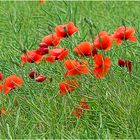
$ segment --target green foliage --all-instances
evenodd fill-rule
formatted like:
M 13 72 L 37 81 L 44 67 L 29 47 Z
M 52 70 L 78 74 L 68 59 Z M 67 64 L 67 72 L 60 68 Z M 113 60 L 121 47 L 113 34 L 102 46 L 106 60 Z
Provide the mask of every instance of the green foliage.
M 15 89 L 5 96 L 0 93 L 0 106 L 4 105 L 8 113 L 4 116 L 0 118 L 0 139 L 28 139 L 34 138 L 69 139 L 93 139 L 136 138 L 140 138 L 140 109 L 139 105 L 140 101 L 140 86 L 139 81 L 140 69 L 140 42 L 139 38 L 140 34 L 140 13 L 140 2 L 122 2 L 108 1 L 104 2 L 84 1 L 76 2 L 62 1 L 58 2 L 52 1 L 48 1 L 44 4 L 39 4 L 39 2 L 13 1 L 0 1 L 0 8 L 0 68 L 5 77 L 14 73 L 23 76 L 24 80 L 22 88 Z M 106 56 L 110 56 L 113 63 L 110 71 L 105 79 L 99 80 L 94 78 L 93 75 L 81 75 L 76 77 L 80 84 L 80 87 L 73 92 L 69 94 L 62 96 L 59 95 L 59 82 L 64 80 L 63 76 L 65 69 L 61 62 L 56 62 L 52 64 L 44 62 L 38 65 L 32 64 L 25 64 L 22 69 L 19 65 L 21 61 L 20 57 L 22 49 L 36 49 L 44 36 L 54 32 L 54 27 L 59 24 L 67 23 L 68 21 L 72 21 L 80 28 L 79 32 L 75 34 L 71 37 L 62 41 L 60 45 L 63 47 L 72 50 L 68 58 L 74 59 L 75 58 L 81 59 L 83 57 L 74 56 L 73 49 L 80 41 L 92 41 L 94 36 L 100 31 L 104 30 L 112 33 L 117 27 L 122 25 L 131 26 L 136 29 L 137 43 L 135 44 L 129 41 L 119 46 L 114 43 L 111 51 L 105 53 Z M 78 119 L 71 115 L 73 109 L 78 103 L 82 97 L 88 98 L 90 109 L 82 118 Z M 123 69 L 117 66 L 117 61 L 119 57 L 131 60 L 133 65 L 132 79 L 129 75 L 126 69 Z M 47 76 L 47 80 L 42 83 L 38 83 L 28 78 L 28 73 L 31 68 Z M 90 64 L 94 63 L 87 59 Z

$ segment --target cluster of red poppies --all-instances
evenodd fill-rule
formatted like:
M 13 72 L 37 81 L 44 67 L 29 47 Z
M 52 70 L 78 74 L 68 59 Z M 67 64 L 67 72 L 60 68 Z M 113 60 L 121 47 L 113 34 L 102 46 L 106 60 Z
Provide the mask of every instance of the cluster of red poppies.
M 71 92 L 78 88 L 78 83 L 75 79 L 67 80 L 67 76 L 75 76 L 81 74 L 86 74 L 93 73 L 94 76 L 99 79 L 104 78 L 110 69 L 112 63 L 110 58 L 108 57 L 103 56 L 99 51 L 101 50 L 105 51 L 109 51 L 111 48 L 114 41 L 117 45 L 121 45 L 123 41 L 129 40 L 133 42 L 136 42 L 136 36 L 134 36 L 135 30 L 131 27 L 122 26 L 118 28 L 117 28 L 114 33 L 109 35 L 106 31 L 102 31 L 97 34 L 98 35 L 93 38 L 93 43 L 87 42 L 89 41 L 79 43 L 76 47 L 73 48 L 73 51 L 78 55 L 82 57 L 84 56 L 94 60 L 94 66 L 90 67 L 89 66 L 87 61 L 82 59 L 78 60 L 74 59 L 68 59 L 63 62 L 63 64 L 66 68 L 67 70 L 64 74 L 64 76 L 65 80 L 59 83 L 60 93 L 60 95 L 63 95 L 69 92 Z M 53 63 L 56 61 L 61 61 L 65 59 L 70 52 L 70 50 L 63 48 L 59 46 L 60 43 L 63 38 L 67 38 L 71 36 L 75 33 L 80 29 L 76 27 L 73 22 L 68 22 L 68 24 L 60 25 L 56 26 L 55 29 L 55 33 L 48 35 L 43 38 L 41 44 L 40 42 L 39 46 L 40 47 L 35 50 L 25 51 L 21 56 L 22 61 L 21 64 L 22 65 L 26 63 L 35 63 L 37 64 L 41 62 L 41 60 L 45 60 L 47 62 Z M 3 80 L 3 84 L 0 85 L 0 91 L 4 90 L 5 94 L 9 92 L 9 91 L 17 86 L 21 86 L 22 84 L 22 78 L 15 75 L 11 75 Z M 38 82 L 42 82 L 46 80 L 46 76 L 43 75 L 35 72 L 34 70 L 31 70 L 28 76 Z M 118 63 L 119 66 L 123 67 L 127 67 L 130 73 L 131 73 L 132 69 L 132 64 L 130 60 L 124 61 L 123 59 L 119 58 Z M 74 111 L 72 112 L 79 118 L 83 112 L 80 108 L 88 110 L 88 105 L 89 104 L 85 103 L 86 107 L 84 107 L 80 103 L 80 106 L 76 106 Z

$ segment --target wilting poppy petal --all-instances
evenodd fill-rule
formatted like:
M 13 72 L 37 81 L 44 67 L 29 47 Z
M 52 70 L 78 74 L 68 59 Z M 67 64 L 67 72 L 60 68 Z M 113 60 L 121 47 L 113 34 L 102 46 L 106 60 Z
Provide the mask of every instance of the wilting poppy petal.
M 66 80 L 64 81 L 59 83 L 60 93 L 60 95 L 63 95 L 67 93 L 67 92 L 71 92 L 75 90 L 78 86 L 78 82 L 77 84 L 76 80 Z
M 46 80 L 46 77 L 40 74 L 38 74 L 35 79 L 37 82 L 42 82 Z

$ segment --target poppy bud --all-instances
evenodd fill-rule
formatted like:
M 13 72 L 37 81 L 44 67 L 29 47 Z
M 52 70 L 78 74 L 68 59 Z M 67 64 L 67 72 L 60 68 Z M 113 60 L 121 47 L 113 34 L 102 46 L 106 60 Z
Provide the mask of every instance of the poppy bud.
M 37 73 L 33 70 L 31 70 L 29 74 L 29 76 L 32 80 L 33 79 L 36 77 Z
M 39 73 L 35 79 L 37 82 L 42 82 L 46 80 L 46 77 L 40 74 Z
M 125 65 L 125 61 L 121 58 L 118 59 L 118 64 L 120 67 L 124 67 Z
M 132 71 L 132 65 L 131 61 L 127 60 L 126 62 L 125 60 L 125 66 L 126 66 L 128 70 L 130 75 L 131 75 Z
M 48 45 L 47 44 L 42 42 L 42 43 L 39 44 L 39 47 L 42 48 L 48 48 Z

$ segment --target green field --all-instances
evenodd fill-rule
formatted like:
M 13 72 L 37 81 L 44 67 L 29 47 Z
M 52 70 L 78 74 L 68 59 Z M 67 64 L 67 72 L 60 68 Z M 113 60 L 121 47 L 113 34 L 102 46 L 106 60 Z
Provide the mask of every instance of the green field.
M 104 2 L 88 1 L 83 1 L 77 2 L 71 1 L 61 1 L 57 2 L 53 1 L 46 1 L 45 4 L 41 4 L 37 1 L 0 1 L 0 70 L 3 74 L 3 78 L 13 74 L 21 75 L 23 79 L 23 84 L 21 88 L 16 88 L 6 95 L 0 93 L 0 110 L 3 105 L 6 111 L 5 115 L 0 117 L 0 139 L 33 139 L 37 138 L 56 139 L 135 139 L 140 139 L 140 55 L 140 2 L 134 2 L 126 1 L 122 2 L 108 1 Z M 21 67 L 18 65 L 22 62 L 20 58 L 23 49 L 30 50 L 36 49 L 44 36 L 53 33 L 56 25 L 68 23 L 71 20 L 80 30 L 72 36 L 62 40 L 60 46 L 65 48 L 71 50 L 67 58 L 68 59 L 86 59 L 89 63 L 93 63 L 92 59 L 75 55 L 73 49 L 78 43 L 86 41 L 92 42 L 94 37 L 98 34 L 99 31 L 106 31 L 110 34 L 112 34 L 116 28 L 123 25 L 133 27 L 135 28 L 137 40 L 136 43 L 127 41 L 120 46 L 118 46 L 114 43 L 110 51 L 102 52 L 105 56 L 109 56 L 111 58 L 112 64 L 111 68 L 107 75 L 104 79 L 96 79 L 92 74 L 84 75 L 80 75 L 73 77 L 79 82 L 79 87 L 74 91 L 63 96 L 59 96 L 59 83 L 64 80 L 64 73 L 66 70 L 62 62 L 48 63 L 44 61 L 37 65 L 33 63 L 28 63 Z M 88 99 L 89 109 L 80 119 L 77 118 L 71 113 L 74 108 L 83 97 Z M 39 83 L 29 78 L 28 74 L 31 68 L 47 77 L 46 81 Z M 132 61 L 132 76 L 130 77 L 127 69 L 118 66 L 118 58 L 122 58 Z M 66 79 L 72 79 L 69 75 Z

